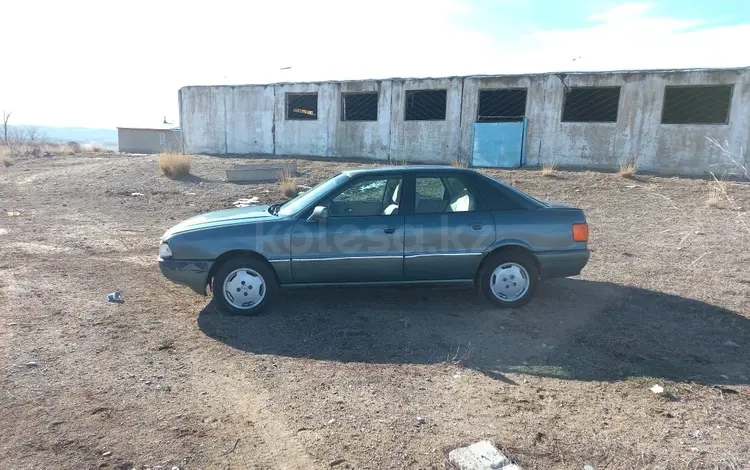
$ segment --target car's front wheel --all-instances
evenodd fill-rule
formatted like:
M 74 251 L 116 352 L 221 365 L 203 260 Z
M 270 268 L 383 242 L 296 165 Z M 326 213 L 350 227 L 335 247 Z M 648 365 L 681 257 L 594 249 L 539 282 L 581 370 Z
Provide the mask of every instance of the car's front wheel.
M 274 275 L 270 268 L 263 261 L 250 257 L 238 257 L 227 261 L 219 267 L 213 280 L 212 288 L 214 297 L 221 309 L 227 313 L 237 315 L 254 315 L 264 310 L 270 302 L 275 294 L 278 286 Z
M 486 297 L 495 304 L 503 308 L 515 308 L 525 305 L 532 299 L 539 282 L 539 273 L 533 258 L 525 253 L 513 250 L 508 250 L 493 254 L 483 263 L 478 276 L 479 288 Z

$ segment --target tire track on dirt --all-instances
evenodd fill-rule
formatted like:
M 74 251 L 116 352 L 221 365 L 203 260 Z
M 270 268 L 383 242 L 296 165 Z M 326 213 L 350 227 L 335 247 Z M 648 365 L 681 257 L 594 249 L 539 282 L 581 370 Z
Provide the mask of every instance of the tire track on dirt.
M 252 424 L 252 428 L 257 432 L 265 445 L 265 449 L 268 453 L 267 459 L 273 462 L 273 468 L 282 470 L 313 469 L 322 469 L 328 467 L 314 461 L 297 439 L 296 435 L 290 430 L 281 416 L 272 414 L 271 407 L 272 400 L 271 395 L 266 389 L 250 382 L 246 374 L 242 372 L 239 366 L 233 363 L 224 367 L 227 374 L 217 374 L 217 378 L 209 383 L 204 382 L 200 384 L 199 388 L 210 389 L 213 395 L 220 396 L 227 400 L 231 400 L 231 404 L 225 403 L 236 412 L 240 413 Z M 244 440 L 241 436 L 232 459 L 241 461 L 245 463 L 252 462 L 258 451 L 242 444 Z M 205 360 L 211 361 L 212 357 Z M 245 421 L 239 420 L 240 424 Z

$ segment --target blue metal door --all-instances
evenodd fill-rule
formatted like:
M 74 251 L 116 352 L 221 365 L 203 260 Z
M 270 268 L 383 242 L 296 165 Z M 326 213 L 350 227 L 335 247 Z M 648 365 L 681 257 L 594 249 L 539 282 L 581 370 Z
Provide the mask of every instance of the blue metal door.
M 471 154 L 471 162 L 474 167 L 507 168 L 517 168 L 523 165 L 525 158 L 525 120 L 517 122 L 474 123 Z

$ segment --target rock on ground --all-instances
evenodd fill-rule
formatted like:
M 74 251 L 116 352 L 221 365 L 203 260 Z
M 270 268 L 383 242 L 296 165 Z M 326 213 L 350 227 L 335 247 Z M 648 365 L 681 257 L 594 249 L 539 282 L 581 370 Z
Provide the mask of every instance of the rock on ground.
M 495 447 L 490 441 L 484 440 L 465 447 L 455 449 L 449 453 L 449 459 L 451 463 L 461 470 L 522 470 Z

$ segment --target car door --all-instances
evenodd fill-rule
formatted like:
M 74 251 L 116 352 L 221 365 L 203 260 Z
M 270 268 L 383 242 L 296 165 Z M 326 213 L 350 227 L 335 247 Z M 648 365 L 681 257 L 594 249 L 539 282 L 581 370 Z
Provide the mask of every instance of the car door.
M 296 222 L 291 235 L 292 271 L 294 283 L 332 283 L 398 281 L 403 279 L 404 218 L 400 213 L 399 207 L 403 185 L 401 175 L 359 177 L 318 204 L 327 208 L 327 216 L 321 220 L 309 222 L 306 215 Z
M 441 173 L 418 173 L 410 182 L 414 197 L 410 213 L 406 217 L 404 260 L 404 275 L 406 280 L 472 280 L 485 251 L 495 240 L 495 226 L 493 218 L 480 199 L 478 192 L 472 183 L 472 179 L 468 173 L 445 172 Z

